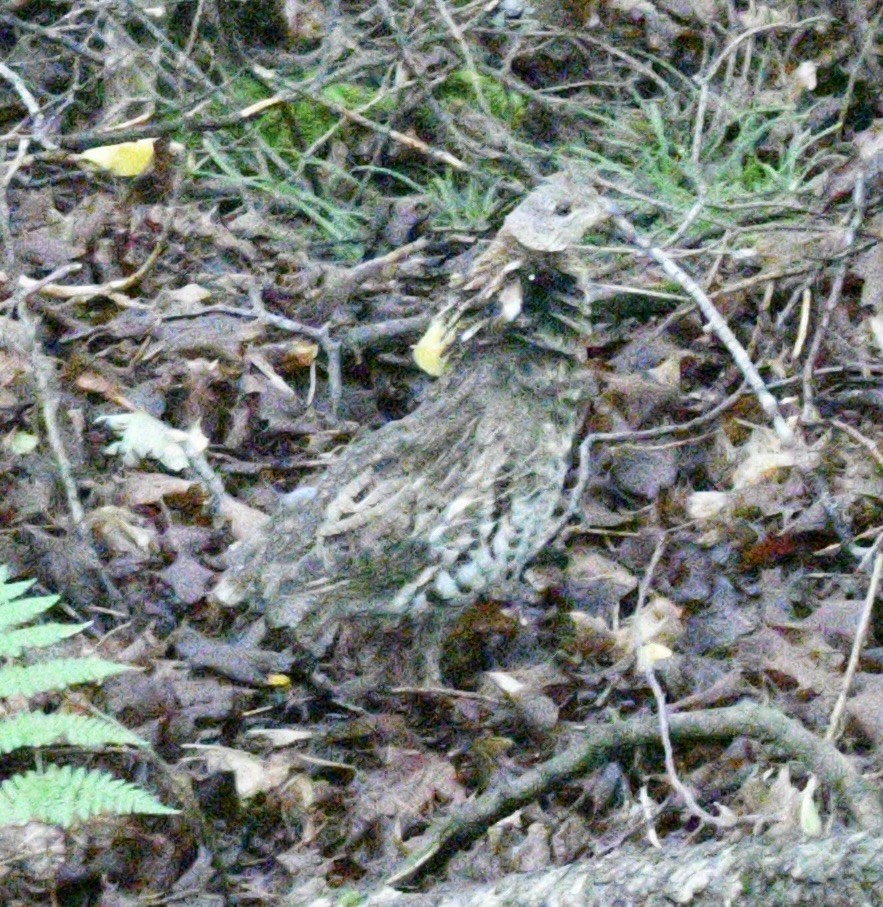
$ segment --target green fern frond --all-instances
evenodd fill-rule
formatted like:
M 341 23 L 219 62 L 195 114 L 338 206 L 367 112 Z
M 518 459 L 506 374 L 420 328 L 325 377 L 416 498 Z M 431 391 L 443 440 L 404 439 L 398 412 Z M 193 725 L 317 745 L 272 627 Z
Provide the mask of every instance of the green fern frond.
M 34 820 L 66 828 L 99 815 L 120 815 L 131 814 L 170 815 L 179 812 L 165 806 L 144 790 L 101 771 L 49 765 L 44 769 L 32 771 L 9 778 L 0 785 L 0 825 L 24 825 Z
M 22 581 L 13 583 L 6 583 L 8 574 L 6 567 L 0 567 L 0 630 L 19 626 L 32 620 L 56 604 L 60 600 L 58 595 L 38 596 L 26 598 L 20 598 L 33 584 L 33 580 Z
M 50 659 L 29 666 L 10 665 L 0 669 L 0 699 L 15 696 L 31 696 L 44 692 L 59 690 L 78 684 L 98 681 L 131 669 L 130 666 L 115 663 L 96 657 Z
M 0 784 L 0 826 L 40 821 L 66 828 L 100 814 L 119 815 L 134 813 L 164 815 L 176 813 L 146 791 L 103 772 L 50 764 L 39 770 L 12 775 Z M 147 746 L 138 736 L 108 719 L 61 712 L 49 714 L 28 710 L 14 701 L 3 705 L 15 713 L 0 721 L 0 756 L 18 749 L 64 744 L 70 747 L 93 750 L 110 745 Z M 7 569 L 0 565 L 0 659 L 14 659 L 55 644 L 86 629 L 88 623 L 70 624 L 47 622 L 25 626 L 58 602 L 58 596 L 23 597 L 33 583 L 29 581 L 9 583 Z M 0 700 L 26 699 L 39 693 L 64 690 L 73 685 L 99 681 L 132 668 L 96 657 L 32 659 L 33 664 L 23 665 L 14 662 L 0 666 Z
M 46 648 L 80 632 L 90 626 L 89 622 L 74 624 L 66 624 L 51 622 L 8 631 L 0 637 L 0 657 L 17 658 L 24 652 L 34 649 Z M 2 631 L 2 621 L 0 621 L 0 631 Z
M 39 712 L 25 712 L 0 721 L 0 756 L 23 747 L 36 748 L 60 744 L 91 749 L 109 745 L 126 746 L 146 746 L 145 742 L 135 734 L 123 727 L 106 719 L 67 713 L 46 714 Z

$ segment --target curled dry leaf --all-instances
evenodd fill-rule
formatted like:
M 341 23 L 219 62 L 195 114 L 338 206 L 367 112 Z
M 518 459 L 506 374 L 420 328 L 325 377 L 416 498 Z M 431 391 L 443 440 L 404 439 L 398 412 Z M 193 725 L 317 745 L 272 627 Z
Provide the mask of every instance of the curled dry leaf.
M 270 517 L 261 511 L 243 503 L 226 494 L 220 502 L 219 512 L 221 516 L 229 522 L 231 532 L 237 541 L 254 538 L 269 521 Z
M 128 409 L 135 409 L 127 399 L 122 391 L 116 383 L 95 372 L 85 371 L 78 375 L 74 383 L 77 389 L 85 392 L 98 394 L 104 398 Z
M 189 464 L 188 449 L 198 452 L 204 451 L 209 444 L 198 423 L 185 432 L 171 427 L 145 412 L 137 411 L 133 413 L 99 417 L 96 421 L 106 423 L 114 433 L 120 436 L 120 440 L 107 446 L 104 450 L 108 455 L 121 455 L 124 465 L 135 466 L 144 459 L 154 459 L 173 472 L 183 471 Z
M 319 346 L 314 342 L 300 339 L 292 341 L 287 347 L 285 354 L 285 362 L 299 369 L 307 368 L 316 360 L 319 350 Z
M 192 480 L 182 478 L 161 473 L 132 472 L 126 476 L 121 495 L 122 500 L 129 506 L 139 506 L 156 503 L 164 498 L 172 496 L 182 496 L 188 493 L 196 483 Z
M 554 702 L 541 691 L 523 682 L 509 672 L 487 672 L 486 676 L 497 686 L 515 706 L 521 716 L 532 730 L 543 732 L 550 732 L 558 723 L 558 709 Z
M 569 615 L 574 631 L 574 645 L 577 651 L 584 656 L 591 657 L 597 657 L 606 655 L 612 652 L 616 646 L 616 638 L 603 618 L 580 611 L 572 611 Z
M 690 519 L 697 520 L 710 520 L 722 514 L 730 503 L 730 496 L 727 492 L 711 491 L 698 491 L 689 495 L 686 504 L 686 510 Z
M 799 464 L 803 467 L 808 468 L 816 463 L 804 462 L 809 455 L 817 464 L 818 456 L 801 451 L 796 447 L 786 447 L 772 429 L 757 427 L 753 431 L 749 439 L 734 455 L 739 462 L 732 475 L 732 488 L 737 491 L 750 486 L 758 484 L 769 478 L 779 469 L 789 469 Z
M 87 523 L 96 535 L 100 536 L 104 544 L 117 554 L 134 555 L 144 555 L 158 548 L 158 544 L 155 530 L 144 525 L 142 520 L 126 508 L 109 505 L 93 509 L 87 516 Z
M 186 744 L 184 748 L 196 752 L 194 757 L 202 760 L 210 772 L 232 772 L 237 794 L 244 800 L 277 788 L 287 780 L 292 770 L 289 762 L 284 759 L 262 758 L 238 749 L 214 745 Z
M 565 573 L 565 589 L 568 597 L 577 601 L 581 606 L 597 611 L 616 604 L 636 589 L 639 581 L 631 572 L 620 564 L 590 547 L 576 546 L 571 550 L 569 561 Z

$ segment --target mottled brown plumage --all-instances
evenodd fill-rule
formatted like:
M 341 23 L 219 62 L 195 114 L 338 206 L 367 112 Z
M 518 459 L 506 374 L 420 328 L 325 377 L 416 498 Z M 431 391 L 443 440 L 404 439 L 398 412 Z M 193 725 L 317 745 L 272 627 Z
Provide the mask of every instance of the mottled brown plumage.
M 530 207 L 537 208 L 536 192 L 510 215 L 498 236 L 463 280 L 445 311 L 454 341 L 447 369 L 414 413 L 352 442 L 311 488 L 297 490 L 274 516 L 263 537 L 242 547 L 216 593 L 223 602 L 246 598 L 263 606 L 269 625 L 291 627 L 301 645 L 321 654 L 340 619 L 379 618 L 437 624 L 482 597 L 504 598 L 523 570 L 558 530 L 568 504 L 566 486 L 585 406 L 596 389 L 589 372 L 577 358 L 532 342 L 532 320 L 519 310 L 493 317 L 494 294 L 528 262 L 564 252 L 598 216 L 588 212 L 591 193 L 583 197 L 559 181 L 545 186 L 538 216 L 548 219 L 532 247 Z

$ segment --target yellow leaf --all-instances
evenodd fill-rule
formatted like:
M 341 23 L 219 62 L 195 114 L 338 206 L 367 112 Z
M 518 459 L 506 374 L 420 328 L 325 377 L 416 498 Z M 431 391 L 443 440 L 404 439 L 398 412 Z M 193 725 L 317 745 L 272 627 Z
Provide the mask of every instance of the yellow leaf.
M 158 460 L 170 471 L 179 472 L 189 465 L 189 449 L 199 454 L 207 448 L 208 441 L 197 423 L 186 432 L 169 426 L 142 410 L 130 413 L 102 416 L 95 421 L 105 423 L 121 439 L 104 448 L 104 452 L 110 455 L 120 455 L 126 465 L 133 466 L 148 458 Z
M 668 647 L 658 643 L 648 643 L 641 646 L 638 651 L 637 658 L 637 666 L 640 671 L 645 671 L 659 661 L 667 659 L 673 655 L 673 651 Z
M 814 794 L 819 781 L 814 775 L 810 775 L 806 786 L 800 797 L 800 808 L 799 813 L 801 830 L 809 837 L 819 837 L 823 831 L 823 824 L 814 799 Z
M 269 674 L 266 678 L 266 682 L 268 686 L 286 689 L 290 688 L 292 684 L 291 678 L 284 674 Z
M 453 333 L 447 324 L 441 319 L 433 319 L 423 336 L 413 349 L 413 356 L 417 365 L 428 374 L 434 377 L 439 377 L 444 369 L 445 359 L 444 354 L 450 346 L 453 339 Z
M 24 456 L 31 453 L 38 446 L 39 440 L 36 435 L 22 431 L 14 431 L 3 440 L 3 446 L 7 447 L 12 453 L 20 456 Z
M 87 150 L 76 156 L 78 159 L 86 161 L 117 176 L 124 177 L 136 177 L 148 170 L 154 159 L 154 138 L 140 140 L 96 147 Z

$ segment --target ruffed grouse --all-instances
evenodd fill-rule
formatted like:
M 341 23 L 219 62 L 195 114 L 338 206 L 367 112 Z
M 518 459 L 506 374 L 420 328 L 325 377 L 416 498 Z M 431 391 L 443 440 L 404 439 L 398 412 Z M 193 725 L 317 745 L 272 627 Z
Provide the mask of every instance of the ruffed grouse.
M 594 193 L 561 175 L 538 187 L 509 215 L 497 236 L 456 285 L 452 299 L 434 323 L 436 335 L 445 334 L 451 353 L 442 374 L 416 411 L 352 442 L 311 488 L 298 489 L 274 516 L 262 538 L 241 547 L 215 593 L 225 603 L 248 599 L 264 607 L 269 625 L 292 628 L 299 643 L 317 654 L 324 652 L 340 619 L 382 617 L 386 622 L 408 619 L 418 628 L 441 623 L 481 597 L 505 598 L 507 588 L 557 531 L 568 506 L 566 486 L 585 403 L 595 391 L 590 374 L 574 353 L 574 312 L 556 315 L 547 299 L 523 300 L 521 282 L 537 264 L 577 275 L 568 258 L 568 250 L 603 217 Z

